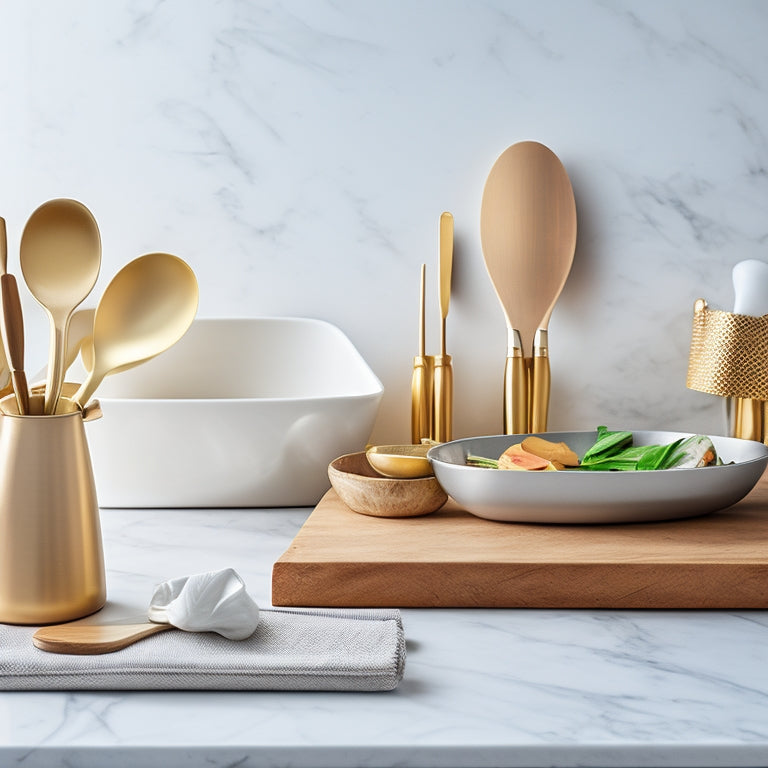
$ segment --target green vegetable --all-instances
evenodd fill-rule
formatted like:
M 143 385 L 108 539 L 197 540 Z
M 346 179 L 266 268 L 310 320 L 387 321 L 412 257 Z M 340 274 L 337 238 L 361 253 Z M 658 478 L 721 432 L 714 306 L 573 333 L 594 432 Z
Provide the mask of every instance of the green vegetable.
M 636 469 L 641 471 L 648 470 L 655 470 L 668 468 L 669 456 L 673 453 L 682 442 L 681 438 L 667 445 L 653 446 L 646 446 L 644 451 L 638 461 Z
M 623 449 L 632 446 L 633 438 L 632 433 L 627 431 L 610 431 L 604 426 L 597 427 L 597 437 L 596 441 L 593 445 L 584 455 L 581 462 L 582 464 L 600 460 L 615 455 Z
M 597 438 L 595 443 L 584 455 L 578 469 L 591 470 L 644 471 L 677 468 L 706 466 L 718 460 L 715 448 L 710 438 L 700 435 L 685 439 L 679 439 L 665 445 L 632 446 L 632 432 L 608 431 L 606 427 L 602 426 L 597 428 Z
M 495 469 L 499 469 L 499 464 L 498 460 L 489 458 L 472 455 L 468 455 L 466 459 L 466 463 L 471 466 L 476 466 Z

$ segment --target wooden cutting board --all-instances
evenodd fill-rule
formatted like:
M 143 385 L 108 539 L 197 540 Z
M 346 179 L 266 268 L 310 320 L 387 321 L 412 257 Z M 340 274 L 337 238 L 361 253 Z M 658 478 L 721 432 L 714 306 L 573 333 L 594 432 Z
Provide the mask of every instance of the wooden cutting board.
M 729 509 L 703 517 L 671 522 L 591 526 L 539 525 L 495 522 L 477 518 L 459 508 L 452 500 L 436 513 L 420 518 L 380 519 L 351 512 L 332 490 L 324 496 L 290 546 L 273 566 L 272 603 L 279 606 L 580 608 L 729 609 L 768 608 L 768 474 L 746 498 Z

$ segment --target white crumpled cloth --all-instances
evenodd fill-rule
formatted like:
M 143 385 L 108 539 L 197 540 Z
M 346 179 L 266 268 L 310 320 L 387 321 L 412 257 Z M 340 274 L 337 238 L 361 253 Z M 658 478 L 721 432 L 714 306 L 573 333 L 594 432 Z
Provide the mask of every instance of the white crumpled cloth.
M 244 581 L 234 569 L 228 568 L 168 580 L 157 586 L 152 597 L 148 611 L 148 620 L 158 623 L 167 623 L 189 632 L 213 631 L 231 640 L 243 640 L 253 634 L 259 622 L 259 608 L 247 592 Z

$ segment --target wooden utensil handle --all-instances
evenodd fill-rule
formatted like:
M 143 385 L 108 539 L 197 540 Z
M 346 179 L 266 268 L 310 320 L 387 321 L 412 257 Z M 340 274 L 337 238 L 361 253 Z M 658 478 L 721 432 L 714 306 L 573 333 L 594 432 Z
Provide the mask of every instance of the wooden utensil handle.
M 11 378 L 12 384 L 16 397 L 19 414 L 24 415 L 29 414 L 30 410 L 29 391 L 27 379 L 24 371 L 11 371 Z
M 14 276 L 9 274 L 1 274 L 0 279 L 0 302 L 2 306 L 2 336 L 7 358 L 10 367 L 20 415 L 28 414 L 29 409 L 29 394 L 24 371 L 24 327 L 22 309 L 16 280 Z

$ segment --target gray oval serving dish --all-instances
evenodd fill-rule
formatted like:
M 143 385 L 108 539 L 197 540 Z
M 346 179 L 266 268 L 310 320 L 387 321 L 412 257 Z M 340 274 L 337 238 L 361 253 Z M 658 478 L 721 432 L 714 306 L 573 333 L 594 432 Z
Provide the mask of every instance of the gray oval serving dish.
M 725 464 L 706 468 L 619 472 L 603 471 L 520 472 L 467 466 L 466 459 L 469 454 L 496 458 L 513 443 L 521 441 L 526 435 L 497 435 L 460 439 L 434 447 L 427 453 L 439 483 L 458 504 L 473 515 L 497 521 L 560 524 L 587 524 L 628 523 L 668 520 L 704 515 L 731 506 L 743 498 L 757 483 L 768 464 L 768 447 L 763 443 L 735 438 L 711 436 L 716 449 Z M 566 442 L 580 457 L 596 440 L 596 431 L 539 433 L 547 440 Z M 661 431 L 633 431 L 635 445 L 667 443 L 692 433 Z

